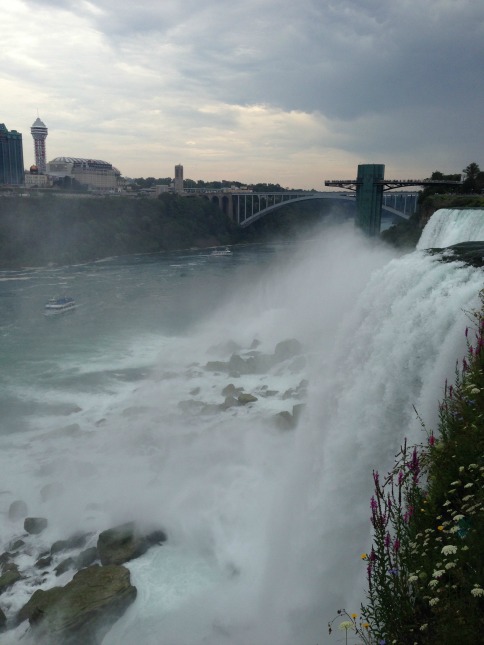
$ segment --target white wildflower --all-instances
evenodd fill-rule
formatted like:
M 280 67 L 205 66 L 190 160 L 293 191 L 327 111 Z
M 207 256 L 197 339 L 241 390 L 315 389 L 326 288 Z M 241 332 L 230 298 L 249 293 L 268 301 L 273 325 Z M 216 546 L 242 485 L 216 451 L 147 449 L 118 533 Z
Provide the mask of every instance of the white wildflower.
M 424 631 L 427 630 L 428 626 L 428 624 L 426 623 L 420 626 L 420 631 Z
M 470 390 L 471 395 L 472 394 L 478 394 L 480 393 L 480 389 L 476 387 L 475 387 Z
M 471 590 L 471 594 L 476 597 L 484 596 L 484 589 L 481 588 L 476 586 Z
M 464 466 L 460 466 L 459 468 L 459 472 L 464 472 L 465 469 Z
M 453 520 L 457 522 L 464 519 L 464 515 L 460 514 L 458 514 L 453 517 Z
M 451 505 L 451 502 L 448 500 L 442 505 L 446 507 L 447 506 Z
M 465 502 L 468 501 L 474 497 L 473 495 L 467 495 L 463 497 L 462 500 L 463 501 Z
M 473 487 L 474 484 L 471 482 L 469 483 L 467 483 L 464 487 L 465 489 L 469 489 L 469 488 Z
M 457 480 L 453 482 L 452 481 L 450 485 L 453 486 L 458 486 L 462 484 L 463 483 L 459 480 Z
M 454 526 L 449 529 L 449 533 L 456 533 L 460 530 L 458 526 Z
M 478 467 L 478 465 L 473 463 L 468 466 L 469 471 L 470 470 L 477 469 Z
M 409 583 L 413 583 L 418 581 L 418 576 L 414 575 L 413 575 L 409 577 L 408 581 Z
M 432 588 L 436 587 L 439 583 L 439 581 L 435 579 L 432 579 L 428 584 L 429 587 Z
M 339 629 L 344 630 L 354 629 L 353 623 L 350 621 L 344 621 L 340 623 L 339 628 Z
M 445 569 L 448 570 L 454 568 L 455 568 L 456 565 L 455 562 L 449 562 L 445 565 Z
M 443 570 L 435 570 L 432 575 L 433 578 L 440 578 L 443 574 L 444 576 L 445 571 Z
M 434 606 L 438 604 L 439 602 L 439 598 L 432 598 L 431 600 L 430 598 L 429 604 L 430 606 Z

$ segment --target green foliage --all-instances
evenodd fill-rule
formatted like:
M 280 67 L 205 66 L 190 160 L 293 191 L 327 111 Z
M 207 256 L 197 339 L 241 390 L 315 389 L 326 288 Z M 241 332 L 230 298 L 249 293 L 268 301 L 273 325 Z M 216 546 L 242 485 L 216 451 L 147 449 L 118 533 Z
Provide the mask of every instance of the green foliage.
M 361 557 L 366 561 L 368 578 L 367 601 L 361 608 L 362 619 L 370 626 L 364 631 L 354 622 L 353 630 L 363 643 L 434 645 L 473 645 L 480 641 L 484 628 L 484 474 L 484 292 L 481 292 L 481 310 L 470 313 L 471 326 L 466 329 L 467 355 L 456 367 L 455 385 L 444 387 L 444 396 L 440 409 L 438 433 L 427 432 L 427 444 L 409 448 L 404 445 L 390 474 L 382 482 L 378 473 L 374 473 L 375 493 L 371 501 L 373 533 L 373 542 L 370 552 Z

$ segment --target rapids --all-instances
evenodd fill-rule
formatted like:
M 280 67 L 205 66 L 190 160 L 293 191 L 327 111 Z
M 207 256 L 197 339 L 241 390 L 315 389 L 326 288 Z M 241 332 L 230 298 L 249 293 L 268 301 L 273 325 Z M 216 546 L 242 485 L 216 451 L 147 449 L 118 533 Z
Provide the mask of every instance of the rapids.
M 199 252 L 111 260 L 77 267 L 0 272 L 3 418 L 0 422 L 0 499 L 2 552 L 23 531 L 6 517 L 13 499 L 25 499 L 31 515 L 48 517 L 50 527 L 33 541 L 21 564 L 29 572 L 38 555 L 54 541 L 77 529 L 98 531 L 129 519 L 167 531 L 168 543 L 127 564 L 139 593 L 135 602 L 104 638 L 103 645 L 318 645 L 338 640 L 327 636 L 327 623 L 341 607 L 357 612 L 364 597 L 364 567 L 359 557 L 370 545 L 369 501 L 372 491 L 372 469 L 386 472 L 405 437 L 414 443 L 427 440 L 413 405 L 429 429 L 436 426 L 438 401 L 465 349 L 466 312 L 478 306 L 483 272 L 458 262 L 442 263 L 422 250 L 469 240 L 468 210 L 457 217 L 442 211 L 432 217 L 415 252 L 397 256 L 393 250 L 361 237 L 351 225 L 321 227 L 312 239 L 288 244 L 234 248 L 234 256 L 213 261 Z M 304 347 L 305 364 L 288 360 L 264 373 L 233 377 L 203 369 L 208 360 L 228 360 L 236 342 L 242 355 L 248 355 L 256 339 L 259 352 L 272 353 L 278 341 L 296 337 Z M 35 586 L 18 583 L 0 597 L 0 607 L 10 616 L 22 606 L 34 590 L 68 582 L 73 571 L 59 578 L 49 572 Z M 83 306 L 52 321 L 42 319 L 42 303 L 62 287 Z M 274 415 L 302 402 L 296 390 L 305 379 L 308 384 L 304 411 L 295 430 L 282 432 L 273 422 Z M 223 402 L 222 390 L 230 381 L 258 397 L 256 403 L 223 411 L 210 407 Z M 0 636 L 2 645 L 29 641 L 26 623 Z M 43 485 L 54 482 L 63 484 L 62 496 L 43 502 L 38 492 Z

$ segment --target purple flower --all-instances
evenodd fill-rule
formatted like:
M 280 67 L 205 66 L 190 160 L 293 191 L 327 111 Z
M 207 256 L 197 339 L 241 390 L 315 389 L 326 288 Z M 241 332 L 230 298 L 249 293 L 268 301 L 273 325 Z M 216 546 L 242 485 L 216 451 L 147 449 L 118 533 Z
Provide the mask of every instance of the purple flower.
M 397 568 L 393 568 L 388 570 L 388 574 L 393 575 L 398 575 L 398 570 Z

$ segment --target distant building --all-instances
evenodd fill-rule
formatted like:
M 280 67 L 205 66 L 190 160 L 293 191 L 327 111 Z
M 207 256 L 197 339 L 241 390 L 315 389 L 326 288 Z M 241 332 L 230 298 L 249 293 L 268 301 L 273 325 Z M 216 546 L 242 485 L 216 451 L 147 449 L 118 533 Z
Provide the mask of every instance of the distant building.
M 48 135 L 48 130 L 44 123 L 38 117 L 31 127 L 31 133 L 34 140 L 35 164 L 37 166 L 39 174 L 45 174 L 46 170 L 46 153 L 45 140 Z
M 25 188 L 48 188 L 52 186 L 52 179 L 45 174 L 39 174 L 39 170 L 36 165 L 32 165 L 29 170 L 30 171 L 25 173 Z
M 15 130 L 9 131 L 3 123 L 0 126 L 0 185 L 23 185 L 24 181 L 24 165 L 23 158 L 22 135 Z
M 175 170 L 174 187 L 175 192 L 183 192 L 184 187 L 183 184 L 183 165 L 179 164 L 175 166 Z
M 67 178 L 75 180 L 90 191 L 100 193 L 110 193 L 117 192 L 120 188 L 121 174 L 119 170 L 107 162 L 100 160 L 66 157 L 58 157 L 47 163 L 46 173 L 54 179 L 63 179 Z

